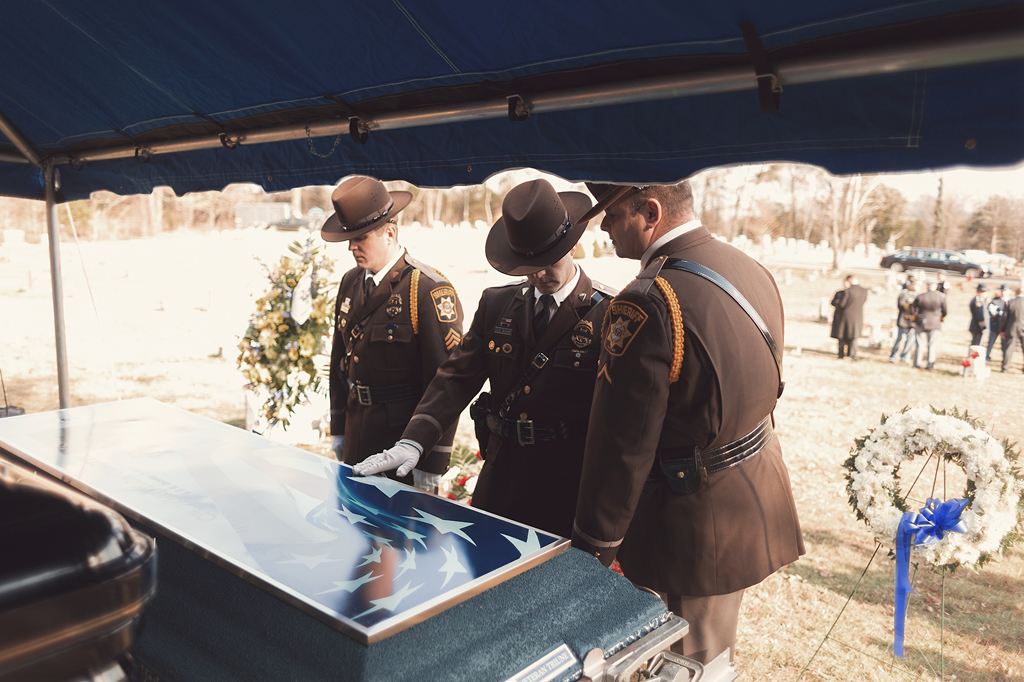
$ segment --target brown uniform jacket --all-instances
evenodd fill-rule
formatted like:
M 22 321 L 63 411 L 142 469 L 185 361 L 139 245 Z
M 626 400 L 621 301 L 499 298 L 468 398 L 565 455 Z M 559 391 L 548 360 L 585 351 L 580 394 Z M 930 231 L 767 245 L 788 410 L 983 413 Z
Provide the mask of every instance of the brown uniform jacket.
M 345 435 L 343 462 L 353 465 L 393 445 L 400 437 L 426 387 L 441 364 L 461 341 L 463 310 L 454 288 L 438 273 L 405 253 L 365 302 L 363 292 L 364 268 L 354 268 L 343 275 L 336 304 L 336 322 L 330 366 L 331 432 Z M 454 432 L 452 428 L 427 449 L 416 467 L 429 473 L 443 473 L 448 469 Z M 409 387 L 408 396 L 399 400 L 363 405 L 353 384 L 370 387 L 370 391 L 380 388 Z
M 594 283 L 582 270 L 575 288 L 559 307 L 541 338 L 535 341 L 532 328 L 535 297 L 533 287 L 524 282 L 485 290 L 470 328 L 461 345 L 440 368 L 403 435 L 429 448 L 455 421 L 488 379 L 490 383 L 490 411 L 496 414 L 508 395 L 520 382 L 536 354 L 554 345 L 548 361 L 519 393 L 507 414 L 509 418 L 534 420 L 537 427 L 564 421 L 571 438 L 520 445 L 517 438 L 500 438 L 492 434 L 484 446 L 485 462 L 472 499 L 473 506 L 567 538 L 571 532 L 599 351 L 601 320 L 614 292 Z
M 617 551 L 624 574 L 633 582 L 666 593 L 697 597 L 732 593 L 755 584 L 805 552 L 789 478 L 777 435 L 756 455 L 710 477 L 697 493 L 681 496 L 670 489 L 658 463 L 658 448 L 709 448 L 727 444 L 748 433 L 773 410 L 780 380 L 774 357 L 754 324 L 734 300 L 715 285 L 694 274 L 661 268 L 660 255 L 692 260 L 714 270 L 731 282 L 760 314 L 781 350 L 783 343 L 784 320 L 781 298 L 769 272 L 738 250 L 713 238 L 703 226 L 666 243 L 646 270 L 612 302 L 606 322 L 572 543 L 609 565 Z M 649 280 L 656 274 L 666 282 L 677 298 L 683 329 L 679 380 L 669 383 L 674 351 L 673 316 L 659 287 Z

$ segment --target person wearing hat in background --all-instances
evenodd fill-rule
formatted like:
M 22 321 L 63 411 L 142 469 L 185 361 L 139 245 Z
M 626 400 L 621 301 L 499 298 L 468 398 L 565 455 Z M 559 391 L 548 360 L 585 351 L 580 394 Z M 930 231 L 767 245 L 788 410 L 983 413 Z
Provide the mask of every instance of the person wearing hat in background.
M 1006 288 L 1006 284 L 1000 284 L 998 288 L 994 291 L 991 300 L 987 302 L 988 324 L 988 335 L 985 360 L 987 361 L 991 359 L 992 350 L 995 343 L 996 339 L 1001 337 L 1006 316 L 1007 308 L 1007 304 L 1003 297 Z M 1005 341 L 1003 346 L 1005 349 Z
M 914 368 L 922 368 L 927 351 L 927 364 L 924 368 L 932 371 L 937 356 L 938 338 L 944 319 L 947 314 L 946 295 L 938 291 L 938 282 L 930 281 L 927 285 L 927 289 L 917 296 L 911 306 L 911 314 L 914 320 L 917 341 Z
M 969 330 L 971 334 L 971 346 L 979 346 L 983 335 L 984 331 L 989 328 L 989 313 L 985 296 L 985 292 L 987 292 L 987 286 L 984 282 L 977 285 L 976 294 L 969 303 L 969 307 L 971 318 L 969 325 Z
M 454 287 L 438 272 L 411 257 L 399 242 L 396 215 L 412 201 L 411 192 L 389 192 L 378 179 L 354 176 L 344 180 L 331 194 L 335 213 L 326 220 L 320 234 L 328 242 L 347 242 L 357 265 L 343 275 L 337 299 L 330 369 L 330 390 L 332 449 L 340 460 L 353 466 L 392 444 L 400 435 L 437 368 L 461 342 L 463 310 Z M 455 427 L 438 436 L 411 475 L 407 469 L 398 478 L 421 489 L 435 492 L 449 464 Z
M 1002 333 L 1003 339 L 1003 354 L 1001 366 L 1001 373 L 1009 371 L 1015 349 L 1019 345 L 1024 349 L 1024 295 L 1024 287 L 1018 286 L 1015 290 L 1015 296 L 1007 305 L 1007 312 Z
M 608 566 L 618 557 L 624 575 L 635 584 L 659 592 L 669 608 L 689 622 L 689 633 L 671 650 L 705 663 L 734 648 L 742 593 L 805 552 L 793 494 L 772 414 L 781 390 L 781 355 L 784 327 L 783 301 L 769 271 L 739 250 L 715 238 L 694 216 L 691 185 L 685 181 L 675 185 L 638 187 L 587 184 L 598 201 L 592 212 L 606 211 L 601 228 L 610 235 L 618 257 L 640 260 L 641 274 L 612 301 L 605 324 L 572 542 Z M 728 289 L 740 293 L 742 303 Z
M 498 272 L 523 277 L 527 280 L 483 290 L 475 316 L 460 346 L 439 369 L 397 445 L 354 468 L 355 474 L 372 474 L 399 466 L 399 472 L 415 463 L 420 449 L 429 449 L 456 420 L 487 380 L 491 386 L 471 408 L 485 461 L 472 497 L 472 506 L 566 537 L 571 533 L 589 415 L 596 374 L 602 321 L 614 291 L 594 281 L 573 261 L 572 252 L 588 223 L 580 218 L 591 206 L 590 198 L 583 192 L 557 192 L 547 180 L 539 179 L 517 185 L 508 192 L 502 204 L 502 215 L 492 227 L 485 244 L 486 259 Z

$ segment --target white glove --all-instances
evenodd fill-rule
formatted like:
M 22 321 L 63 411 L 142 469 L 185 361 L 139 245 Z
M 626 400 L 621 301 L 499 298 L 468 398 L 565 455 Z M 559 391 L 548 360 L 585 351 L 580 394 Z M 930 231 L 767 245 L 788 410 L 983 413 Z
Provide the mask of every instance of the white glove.
M 353 466 L 352 473 L 358 476 L 363 476 L 380 473 L 391 470 L 396 468 L 396 475 L 400 477 L 405 476 L 412 470 L 422 455 L 422 446 L 415 442 L 407 439 L 402 439 L 391 448 L 376 454 Z
M 338 461 L 343 461 L 344 443 L 344 435 L 334 435 L 332 439 L 331 447 L 335 454 Z
M 430 493 L 437 494 L 440 489 L 442 478 L 442 474 L 435 474 L 423 471 L 419 469 L 413 469 L 413 484 L 415 488 Z

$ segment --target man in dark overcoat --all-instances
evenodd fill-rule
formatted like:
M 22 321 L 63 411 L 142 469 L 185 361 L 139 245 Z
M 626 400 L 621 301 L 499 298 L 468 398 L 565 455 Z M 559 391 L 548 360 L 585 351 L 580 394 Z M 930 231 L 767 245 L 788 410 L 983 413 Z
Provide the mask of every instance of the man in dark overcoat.
M 835 309 L 830 337 L 838 340 L 838 358 L 843 359 L 847 354 L 852 360 L 857 361 L 857 340 L 861 334 L 863 323 L 863 309 L 867 296 L 868 290 L 860 286 L 857 281 L 851 274 L 844 279 L 843 289 L 837 291 L 830 303 Z
M 987 291 L 987 285 L 982 283 L 977 286 L 976 293 L 969 303 L 969 310 L 971 317 L 969 324 L 969 331 L 971 334 L 971 346 L 976 346 L 980 345 L 982 337 L 985 331 L 989 326 L 989 313 L 985 294 Z
M 705 662 L 734 647 L 742 592 L 805 553 L 788 472 L 771 415 L 781 391 L 781 356 L 775 352 L 783 347 L 784 311 L 778 288 L 768 270 L 737 249 L 713 237 L 693 214 L 693 193 L 686 181 L 672 186 L 628 187 L 592 185 L 598 209 L 606 210 L 601 228 L 609 234 L 619 257 L 640 259 L 641 274 L 612 301 L 605 324 L 572 543 L 608 565 L 617 557 L 627 579 L 661 593 L 670 609 L 689 622 L 690 631 L 672 650 Z M 738 291 L 760 319 L 767 337 L 735 298 L 705 276 L 677 270 L 679 258 L 715 273 Z
M 911 306 L 911 313 L 914 319 L 917 342 L 914 367 L 921 368 L 927 352 L 927 364 L 924 368 L 928 370 L 932 370 L 937 357 L 938 337 L 944 319 L 947 314 L 946 295 L 938 291 L 938 282 L 929 282 L 926 290 L 917 296 Z
M 1019 346 L 1024 347 L 1024 294 L 1024 288 L 1018 286 L 1015 290 L 1015 296 L 1007 305 L 1007 312 L 1002 334 L 1004 339 L 1003 346 L 1003 355 L 1001 367 L 1001 372 L 1008 372 L 1015 349 Z
M 988 325 L 988 334 L 985 357 L 986 361 L 991 360 L 992 350 L 997 339 L 1001 337 L 1006 317 L 1007 309 L 1007 305 L 1003 295 L 1006 290 L 1006 284 L 1001 284 L 993 293 L 992 297 L 987 304 L 987 308 L 989 320 Z
M 440 365 L 461 341 L 463 312 L 454 286 L 434 269 L 412 258 L 399 243 L 396 215 L 412 201 L 410 192 L 389 192 L 378 179 L 353 176 L 343 181 L 331 195 L 336 213 L 327 219 L 320 232 L 327 242 L 347 242 L 357 265 L 343 275 L 337 298 L 330 370 L 330 392 L 332 445 L 337 457 L 347 464 L 355 464 L 391 445 L 401 434 L 419 400 Z M 412 473 L 405 471 L 402 480 L 424 490 L 435 491 L 449 464 L 454 434 L 454 427 L 441 436 Z
M 459 348 L 438 370 L 397 446 L 353 469 L 358 475 L 387 470 L 420 449 L 428 449 L 455 421 L 487 380 L 491 388 L 474 407 L 475 417 L 485 422 L 482 444 L 485 461 L 472 498 L 473 506 L 567 538 L 571 533 L 597 365 L 602 319 L 614 292 L 591 280 L 573 260 L 572 251 L 587 225 L 578 218 L 592 206 L 589 196 L 580 192 L 557 192 L 543 178 L 515 186 L 504 199 L 501 218 L 493 226 L 486 242 L 486 256 L 492 267 L 508 275 L 525 275 L 527 280 L 484 290 L 472 323 Z M 544 311 L 544 302 L 555 307 Z

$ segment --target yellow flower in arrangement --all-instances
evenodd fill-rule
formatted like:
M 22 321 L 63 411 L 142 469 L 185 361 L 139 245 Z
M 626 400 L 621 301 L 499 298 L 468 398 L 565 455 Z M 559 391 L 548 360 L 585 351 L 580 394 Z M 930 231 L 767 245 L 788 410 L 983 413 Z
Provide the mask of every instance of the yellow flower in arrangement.
M 333 326 L 333 296 L 336 283 L 328 280 L 333 271 L 333 262 L 321 255 L 319 248 L 314 248 L 311 237 L 302 242 L 295 241 L 287 248 L 293 256 L 283 255 L 275 269 L 266 268 L 269 290 L 256 301 L 256 310 L 240 343 L 237 364 L 247 382 L 246 388 L 253 390 L 264 389 L 269 396 L 260 410 L 271 426 L 278 423 L 287 426 L 295 408 L 312 394 L 326 392 L 326 381 L 322 381 L 327 372 L 327 338 Z

